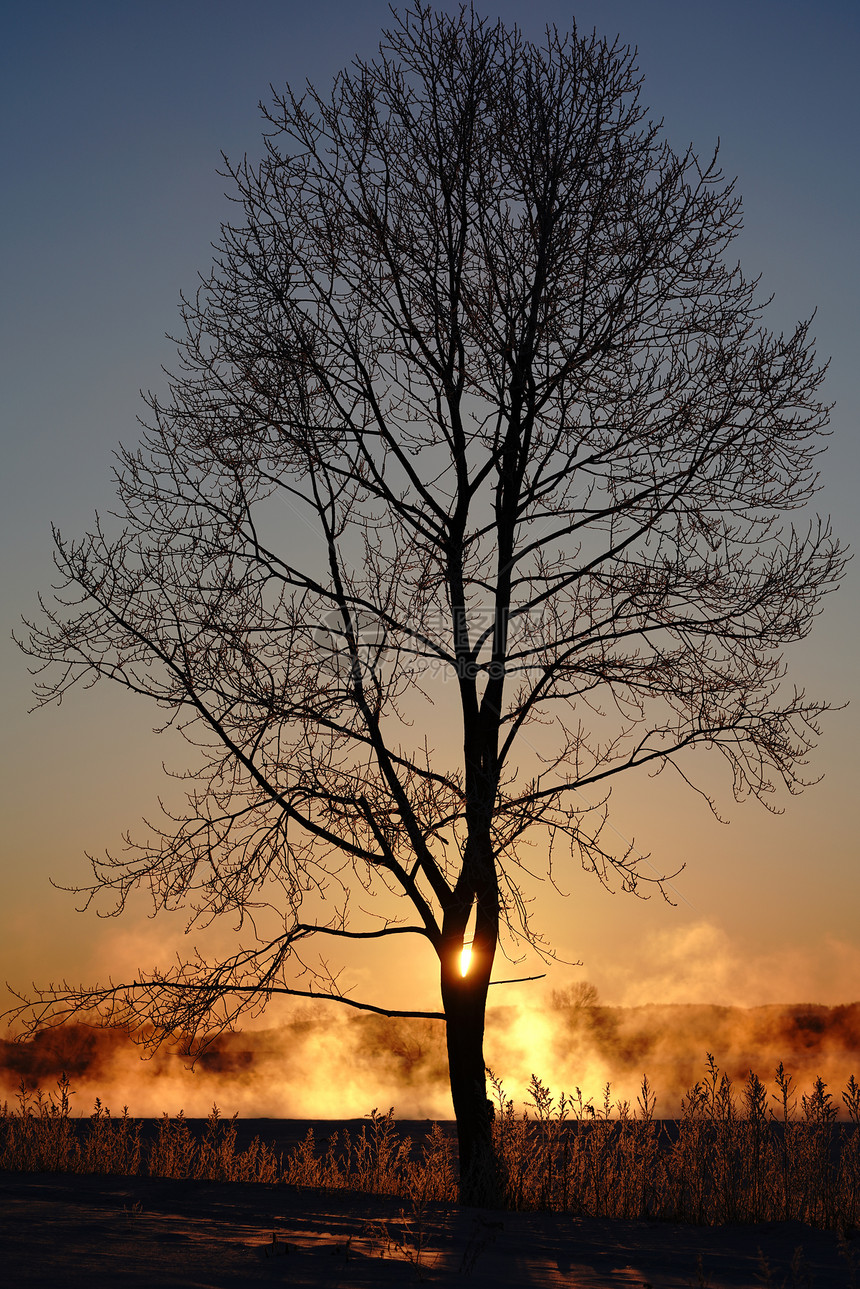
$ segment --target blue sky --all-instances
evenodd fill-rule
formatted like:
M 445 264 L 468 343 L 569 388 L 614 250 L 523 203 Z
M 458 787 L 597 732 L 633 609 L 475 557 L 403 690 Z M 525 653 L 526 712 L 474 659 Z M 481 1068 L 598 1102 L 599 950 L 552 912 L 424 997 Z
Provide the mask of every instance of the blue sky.
M 2 278 L 2 495 L 2 686 L 6 977 L 85 973 L 117 948 L 100 926 L 73 916 L 70 897 L 50 891 L 47 878 L 83 879 L 82 851 L 111 844 L 154 805 L 165 750 L 150 732 L 157 715 L 119 693 L 78 694 L 60 709 L 30 716 L 26 661 L 8 640 L 15 623 L 51 581 L 50 524 L 80 533 L 95 509 L 111 509 L 111 449 L 135 439 L 140 387 L 159 387 L 161 364 L 170 364 L 178 291 L 192 289 L 229 207 L 218 171 L 221 149 L 233 158 L 260 150 L 258 100 L 283 81 L 326 83 L 355 53 L 370 57 L 389 13 L 386 3 L 190 0 L 67 4 L 32 2 L 5 10 L 0 88 L 3 129 Z M 860 60 L 860 11 L 856 4 L 753 1 L 702 5 L 682 0 L 588 0 L 572 9 L 578 24 L 638 45 L 646 98 L 674 144 L 709 154 L 719 136 L 726 174 L 737 175 L 747 214 L 737 254 L 775 295 L 770 324 L 787 328 L 817 307 L 818 351 L 833 358 L 827 390 L 837 404 L 819 504 L 855 548 L 858 540 L 858 218 L 860 187 L 856 69 Z M 677 911 L 604 899 L 577 879 L 576 894 L 551 928 L 608 992 L 623 996 L 632 974 L 665 991 L 665 978 L 648 966 L 661 945 L 688 944 L 685 972 L 699 951 L 760 960 L 759 1001 L 770 1001 L 792 945 L 806 964 L 799 979 L 825 1001 L 842 1001 L 860 959 L 860 882 L 855 823 L 858 720 L 856 704 L 831 718 L 810 773 L 827 779 L 774 821 L 753 805 L 732 814 L 732 829 L 720 829 L 691 808 L 620 793 L 617 827 L 668 862 L 688 861 Z M 852 566 L 842 594 L 829 605 L 814 640 L 797 650 L 794 673 L 811 687 L 843 702 L 856 695 L 857 573 Z M 570 26 L 570 7 L 538 0 L 528 6 L 504 2 L 482 7 L 536 36 L 546 23 Z M 741 975 L 728 967 L 726 993 Z

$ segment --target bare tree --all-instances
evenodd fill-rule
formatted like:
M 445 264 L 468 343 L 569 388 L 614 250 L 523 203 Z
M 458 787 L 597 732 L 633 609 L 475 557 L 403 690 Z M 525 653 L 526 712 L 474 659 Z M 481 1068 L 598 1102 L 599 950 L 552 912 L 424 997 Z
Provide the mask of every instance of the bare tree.
M 227 164 L 238 217 L 224 227 L 211 274 L 184 303 L 178 367 L 165 397 L 151 398 L 141 446 L 121 453 L 118 493 L 123 530 L 113 537 L 98 523 L 81 542 L 55 535 L 63 581 L 24 646 L 50 670 L 37 686 L 41 703 L 103 676 L 154 700 L 195 749 L 186 809 L 137 846 L 93 862 L 92 898 L 105 890 L 121 910 L 134 888 L 149 889 L 157 908 L 192 909 L 192 924 L 235 913 L 248 942 L 225 961 L 180 961 L 173 970 L 101 987 L 45 989 L 29 1000 L 31 1025 L 98 1007 L 107 1017 L 200 1034 L 281 993 L 335 999 L 386 1013 L 443 1017 L 467 1203 L 494 1194 L 482 1031 L 498 944 L 533 943 L 522 874 L 542 830 L 551 867 L 569 854 L 603 879 L 635 891 L 645 878 L 632 851 L 618 853 L 601 840 L 613 776 L 650 764 L 689 779 L 692 745 L 704 744 L 730 763 L 737 798 L 798 787 L 824 704 L 784 686 L 781 647 L 806 635 L 844 560 L 825 523 L 790 524 L 814 492 L 827 410 L 806 323 L 775 336 L 764 325 L 757 287 L 725 258 L 740 225 L 740 202 L 714 159 L 674 153 L 647 118 L 632 52 L 618 43 L 550 30 L 540 47 L 465 10 L 449 17 L 417 4 L 386 32 L 376 62 L 355 62 L 329 96 L 288 90 L 265 108 L 265 153 L 260 163 Z M 400 1013 L 353 998 L 338 975 L 305 954 L 314 942 L 421 936 L 439 960 L 441 1012 Z M 426 704 L 436 704 L 450 729 L 450 745 L 434 748 L 421 731 Z M 376 917 L 363 893 L 394 892 Z M 460 954 L 474 922 L 468 971 Z

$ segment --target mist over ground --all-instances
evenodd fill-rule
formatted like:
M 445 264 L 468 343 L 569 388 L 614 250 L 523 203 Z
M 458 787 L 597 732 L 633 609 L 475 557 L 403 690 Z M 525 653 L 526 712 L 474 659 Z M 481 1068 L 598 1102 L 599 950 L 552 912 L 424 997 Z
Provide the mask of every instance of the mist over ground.
M 44 1030 L 23 1042 L 0 1041 L 0 1097 L 13 1101 L 21 1083 L 50 1093 L 64 1071 L 72 1082 L 74 1114 L 90 1114 L 96 1096 L 116 1114 L 126 1105 L 132 1115 L 147 1117 L 182 1111 L 189 1117 L 205 1117 L 214 1103 L 228 1116 L 318 1119 L 359 1117 L 391 1107 L 399 1118 L 452 1119 L 442 1023 L 351 1014 L 332 1006 L 298 1010 L 275 1028 L 238 1031 L 217 1036 L 192 1060 L 186 1044 L 163 1045 L 150 1055 L 124 1030 L 72 1024 Z M 860 1076 L 860 1003 L 832 1007 L 810 1004 L 739 1007 L 696 1004 L 602 1006 L 592 985 L 578 984 L 535 1006 L 517 1002 L 489 1010 L 485 1049 L 487 1062 L 521 1112 L 533 1073 L 556 1094 L 581 1092 L 599 1108 L 608 1081 L 612 1103 L 627 1099 L 634 1110 L 644 1074 L 657 1095 L 657 1117 L 676 1117 L 687 1089 L 704 1076 L 707 1052 L 738 1086 L 752 1068 L 770 1088 L 779 1061 L 793 1077 L 798 1094 L 809 1091 L 815 1076 L 822 1076 L 842 1112 L 840 1093 L 850 1075 Z

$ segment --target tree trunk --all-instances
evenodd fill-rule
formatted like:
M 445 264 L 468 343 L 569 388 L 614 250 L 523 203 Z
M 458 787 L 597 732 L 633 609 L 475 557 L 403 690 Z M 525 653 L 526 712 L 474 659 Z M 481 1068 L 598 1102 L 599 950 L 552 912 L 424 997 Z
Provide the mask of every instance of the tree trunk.
M 460 1203 L 467 1206 L 486 1207 L 502 1207 L 504 1200 L 504 1187 L 492 1136 L 492 1108 L 487 1096 L 483 1043 L 488 977 L 480 970 L 463 976 L 459 971 L 459 951 L 454 962 L 442 968 L 442 997 L 446 1020 L 446 1031 L 450 1081 L 457 1127 L 460 1167 Z

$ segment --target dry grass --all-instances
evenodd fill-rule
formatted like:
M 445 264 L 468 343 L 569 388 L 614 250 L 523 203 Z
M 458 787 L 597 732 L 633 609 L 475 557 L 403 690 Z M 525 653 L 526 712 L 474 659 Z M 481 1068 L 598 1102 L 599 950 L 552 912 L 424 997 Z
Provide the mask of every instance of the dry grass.
M 222 1120 L 214 1106 L 201 1139 L 195 1138 L 182 1114 L 172 1118 L 165 1114 L 151 1143 L 141 1140 L 142 1123 L 131 1119 L 126 1109 L 120 1118 L 113 1118 L 97 1099 L 93 1113 L 86 1121 L 72 1118 L 69 1080 L 62 1075 L 56 1092 L 46 1097 L 40 1090 L 29 1090 L 22 1082 L 17 1108 L 10 1109 L 6 1102 L 0 1108 L 0 1169 L 19 1171 L 45 1171 L 150 1176 L 202 1180 L 275 1182 L 283 1172 L 281 1159 L 256 1137 L 245 1151 L 236 1151 L 236 1119 Z
M 399 1136 L 391 1110 L 385 1115 L 373 1109 L 368 1122 L 355 1136 L 348 1131 L 331 1136 L 322 1152 L 318 1153 L 313 1129 L 309 1130 L 305 1140 L 288 1156 L 282 1178 L 290 1184 L 405 1196 L 418 1203 L 433 1201 L 453 1202 L 457 1192 L 456 1146 L 437 1124 L 433 1125 L 419 1156 L 415 1157 L 411 1138 Z
M 655 1096 L 646 1078 L 635 1106 L 612 1101 L 609 1084 L 599 1108 L 577 1093 L 556 1098 L 534 1077 L 528 1110 L 519 1117 L 496 1079 L 494 1132 L 510 1209 L 549 1209 L 587 1216 L 658 1219 L 700 1224 L 794 1220 L 851 1234 L 860 1226 L 860 1087 L 852 1076 L 840 1097 L 850 1123 L 837 1123 L 838 1104 L 819 1078 L 808 1094 L 798 1096 L 781 1064 L 770 1092 L 753 1072 L 742 1087 L 735 1087 L 709 1056 L 704 1078 L 687 1093 L 680 1120 L 662 1122 L 654 1118 Z M 154 1141 L 141 1140 L 141 1126 L 126 1114 L 114 1119 L 98 1103 L 89 1121 L 71 1119 L 69 1083 L 64 1077 L 52 1097 L 22 1089 L 17 1108 L 0 1107 L 0 1168 L 151 1175 L 175 1178 L 273 1182 L 403 1196 L 416 1212 L 432 1201 L 453 1202 L 456 1196 L 456 1147 L 436 1124 L 419 1151 L 398 1131 L 392 1115 L 373 1112 L 358 1133 L 336 1134 L 318 1146 L 313 1129 L 284 1161 L 257 1138 L 244 1152 L 236 1149 L 236 1120 L 222 1121 L 214 1108 L 201 1138 L 195 1138 L 183 1116 L 162 1118 Z
M 654 1118 L 655 1097 L 646 1077 L 636 1107 L 612 1102 L 609 1084 L 601 1107 L 596 1108 L 580 1096 L 555 1098 L 535 1077 L 530 1088 L 531 1112 L 519 1119 L 498 1084 L 495 1130 L 498 1150 L 506 1170 L 508 1202 L 512 1208 L 561 1210 L 589 1216 L 659 1219 L 699 1224 L 746 1223 L 794 1220 L 851 1233 L 860 1222 L 860 1090 L 853 1075 L 841 1097 L 851 1123 L 837 1123 L 837 1105 L 820 1078 L 809 1095 L 800 1096 L 800 1113 L 790 1078 L 779 1065 L 772 1095 L 752 1071 L 739 1092 L 709 1057 L 705 1077 L 686 1094 L 680 1120 L 663 1122 Z

